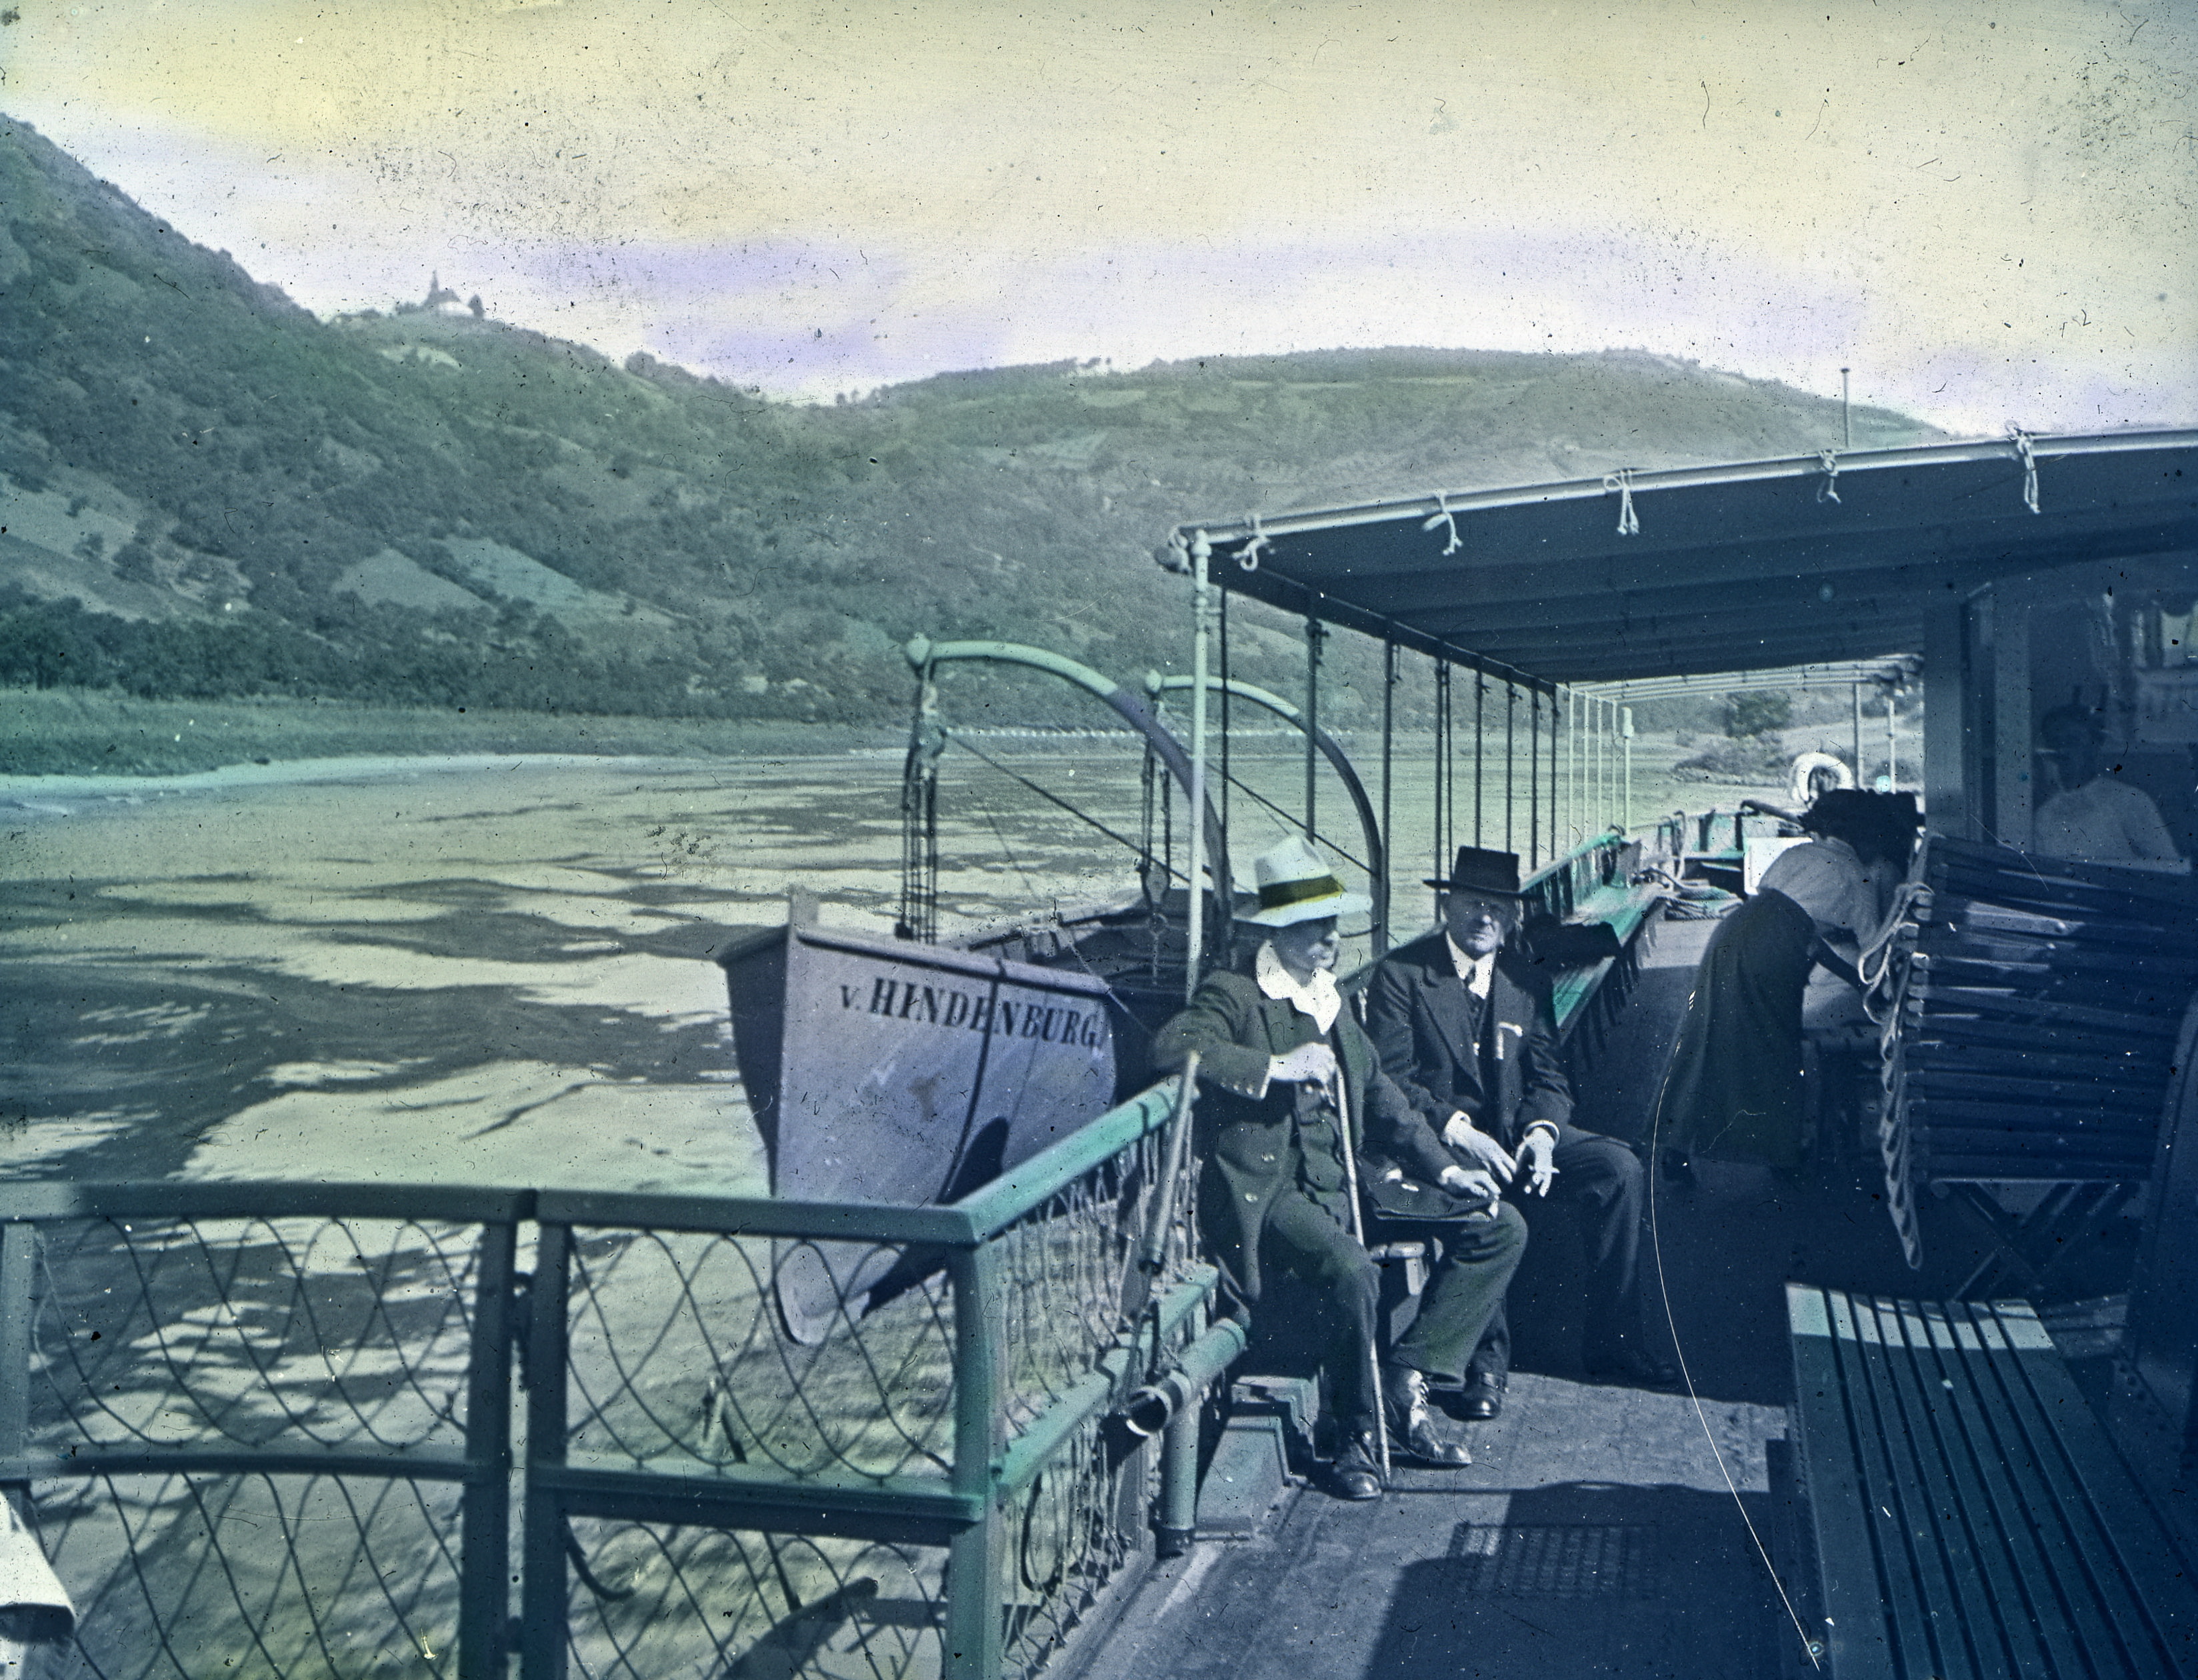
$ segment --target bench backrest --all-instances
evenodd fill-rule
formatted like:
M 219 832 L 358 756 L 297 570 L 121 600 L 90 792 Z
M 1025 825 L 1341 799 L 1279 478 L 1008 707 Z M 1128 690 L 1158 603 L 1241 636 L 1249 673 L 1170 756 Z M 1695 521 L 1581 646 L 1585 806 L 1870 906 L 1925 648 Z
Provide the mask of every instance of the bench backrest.
M 2183 1018 L 2150 1184 L 2150 1197 L 2131 1290 L 2124 1351 L 2126 1363 L 2153 1402 L 2164 1411 L 2188 1456 L 2198 1440 L 2198 998 Z

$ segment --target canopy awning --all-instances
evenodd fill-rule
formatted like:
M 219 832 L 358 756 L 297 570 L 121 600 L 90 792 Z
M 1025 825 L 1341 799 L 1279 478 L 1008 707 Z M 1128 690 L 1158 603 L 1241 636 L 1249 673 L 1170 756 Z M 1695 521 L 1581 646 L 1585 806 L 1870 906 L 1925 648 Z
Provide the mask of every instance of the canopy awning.
M 2001 578 L 2096 560 L 2198 554 L 2198 429 L 2001 439 L 1620 474 L 1522 488 L 1457 492 L 1260 519 L 1186 522 L 1175 535 L 1195 553 L 1201 532 L 1212 549 L 1209 576 L 1236 593 L 1428 652 L 1480 658 L 1549 682 L 1582 682 L 1740 671 L 1920 653 L 1928 607 Z

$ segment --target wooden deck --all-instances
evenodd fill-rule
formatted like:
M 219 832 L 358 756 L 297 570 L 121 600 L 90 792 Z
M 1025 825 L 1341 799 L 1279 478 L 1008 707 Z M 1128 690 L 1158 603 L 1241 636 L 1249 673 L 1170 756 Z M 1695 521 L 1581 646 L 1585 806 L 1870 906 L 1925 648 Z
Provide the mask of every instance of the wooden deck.
M 1387 1498 L 1356 1507 L 1306 1491 L 1258 1539 L 1231 1544 L 1207 1543 L 1154 1571 L 1083 1671 L 1085 1680 L 1323 1680 L 1668 1675 L 1751 1680 L 1810 1667 L 1763 1554 L 1776 1526 L 1765 1445 L 1783 1439 L 1791 1381 L 1784 1283 L 1790 1278 L 1890 1293 L 1919 1293 L 1934 1282 L 1909 1271 L 1869 1177 L 1784 1188 L 1757 1168 L 1706 1166 L 1696 1190 L 1655 1185 L 1654 1235 L 1694 1398 L 1590 1384 L 1579 1371 L 1576 1241 L 1555 1217 L 1541 1220 L 1511 1298 L 1516 1368 L 1503 1416 L 1463 1428 L 1477 1462 L 1462 1473 L 1404 1472 Z M 1644 1130 L 1710 922 L 1672 922 L 1658 929 L 1637 993 L 1580 1098 L 1582 1123 L 1631 1140 Z M 1958 1226 L 1933 1234 L 1934 1270 L 1974 1263 Z

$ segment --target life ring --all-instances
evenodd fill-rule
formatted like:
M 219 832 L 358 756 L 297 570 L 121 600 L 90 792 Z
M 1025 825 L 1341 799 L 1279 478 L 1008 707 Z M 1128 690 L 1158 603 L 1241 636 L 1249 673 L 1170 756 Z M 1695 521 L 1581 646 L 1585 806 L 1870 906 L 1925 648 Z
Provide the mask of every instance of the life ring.
M 1827 774 L 1832 778 L 1829 786 L 1843 789 L 1856 787 L 1854 774 L 1846 762 L 1829 753 L 1813 751 L 1798 754 L 1791 768 L 1788 802 L 1797 810 L 1806 810 L 1823 788 L 1818 785 L 1820 778 Z

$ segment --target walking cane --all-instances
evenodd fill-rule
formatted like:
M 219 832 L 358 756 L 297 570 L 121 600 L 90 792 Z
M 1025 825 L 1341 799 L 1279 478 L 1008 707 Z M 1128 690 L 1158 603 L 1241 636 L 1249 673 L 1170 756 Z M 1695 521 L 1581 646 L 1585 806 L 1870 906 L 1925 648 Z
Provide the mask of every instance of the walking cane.
M 1340 1062 L 1329 1086 L 1335 1107 L 1343 1146 L 1352 1235 L 1364 1250 L 1365 1238 L 1360 1208 L 1355 1147 L 1344 1078 Z M 1374 1338 L 1366 1346 L 1375 1404 L 1375 1420 L 1381 1469 L 1385 1487 L 1391 1476 L 1392 1469 L 1386 1420 L 1386 1397 L 1383 1392 L 1379 1352 Z
M 1197 1051 L 1189 1052 L 1180 1076 L 1174 1108 L 1162 1146 L 1160 1174 L 1148 1207 L 1147 1228 L 1123 1287 L 1120 1317 L 1123 1329 L 1130 1329 L 1143 1315 L 1162 1266 L 1189 1138 L 1200 1059 Z

